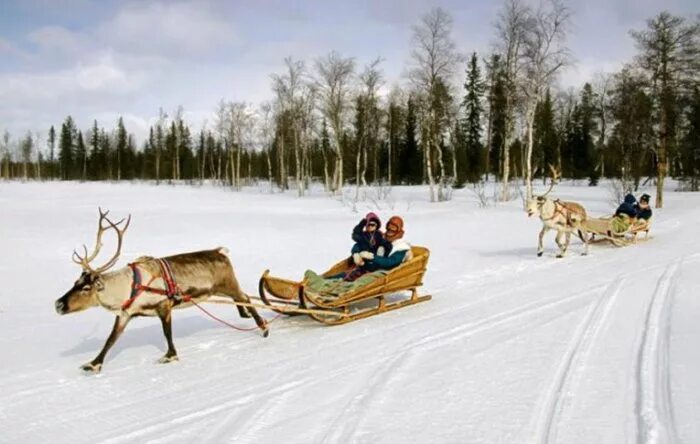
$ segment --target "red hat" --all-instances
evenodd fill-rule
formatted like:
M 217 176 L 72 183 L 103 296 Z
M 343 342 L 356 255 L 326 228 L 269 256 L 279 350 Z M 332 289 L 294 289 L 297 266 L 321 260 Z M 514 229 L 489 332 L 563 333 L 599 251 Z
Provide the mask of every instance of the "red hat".
M 387 223 L 386 227 L 387 231 L 386 230 L 385 236 L 387 240 L 392 241 L 399 239 L 403 237 L 404 233 L 403 226 L 404 228 L 404 223 L 401 217 L 397 216 L 392 216 Z

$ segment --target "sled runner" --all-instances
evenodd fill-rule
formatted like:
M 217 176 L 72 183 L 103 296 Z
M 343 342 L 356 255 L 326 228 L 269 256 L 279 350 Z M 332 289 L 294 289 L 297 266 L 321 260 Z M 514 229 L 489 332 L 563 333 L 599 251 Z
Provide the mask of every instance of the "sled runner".
M 589 242 L 597 243 L 610 241 L 614 246 L 627 246 L 641 241 L 645 241 L 649 239 L 649 232 L 651 225 L 651 220 L 628 220 L 624 218 L 614 217 L 603 217 L 599 218 L 589 218 L 584 223 L 585 228 L 591 235 Z M 638 237 L 641 233 L 645 233 L 643 237 Z
M 259 283 L 259 292 L 261 300 L 274 311 L 290 315 L 307 314 L 314 319 L 327 325 L 339 325 L 432 299 L 430 295 L 419 296 L 416 289 L 422 285 L 429 257 L 429 249 L 413 245 L 411 249 L 411 259 L 391 270 L 368 273 L 353 282 L 346 282 L 341 279 L 328 280 L 328 277 L 351 271 L 354 265 L 343 259 L 320 276 L 308 271 L 303 280 L 298 282 L 279 278 L 270 275 L 267 269 L 263 274 Z M 402 297 L 396 293 L 410 291 L 410 296 Z

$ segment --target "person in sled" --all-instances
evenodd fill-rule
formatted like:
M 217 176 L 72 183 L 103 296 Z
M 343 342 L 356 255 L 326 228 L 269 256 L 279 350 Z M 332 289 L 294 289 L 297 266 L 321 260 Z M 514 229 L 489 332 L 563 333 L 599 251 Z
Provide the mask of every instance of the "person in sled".
M 637 201 L 633 194 L 629 193 L 624 197 L 624 201 L 619 205 L 615 212 L 612 222 L 613 231 L 617 234 L 621 234 L 627 231 L 637 218 L 637 208 L 638 206 Z
M 632 228 L 635 232 L 647 230 L 652 216 L 652 211 L 649 202 L 651 196 L 647 194 L 643 194 L 640 198 L 638 203 L 635 208 L 637 213 L 636 216 L 636 220 L 633 225 Z
M 390 270 L 397 267 L 411 258 L 411 245 L 403 238 L 405 233 L 404 228 L 404 222 L 400 216 L 393 216 L 388 221 L 386 227 L 386 240 L 391 242 L 390 254 L 386 257 L 378 255 L 364 254 L 362 256 L 365 260 L 365 264 L 362 268 L 369 272 L 380 270 Z
M 616 210 L 613 220 L 613 228 L 616 233 L 623 233 L 627 231 L 631 228 L 636 231 L 645 227 L 652 215 L 652 211 L 649 205 L 650 196 L 647 194 L 643 194 L 638 202 L 632 194 L 627 194 L 624 199 L 623 203 Z
M 386 239 L 381 231 L 381 222 L 378 216 L 374 213 L 370 212 L 354 227 L 351 238 L 355 243 L 351 249 L 352 259 L 353 263 L 357 266 L 364 266 L 364 259 L 361 254 L 371 254 L 372 257 L 377 256 L 383 256 L 387 254 L 391 251 L 391 243 Z
M 649 204 L 650 198 L 651 196 L 647 194 L 643 194 L 640 198 L 638 203 L 636 207 L 637 214 L 636 216 L 638 220 L 649 221 L 652 216 L 652 212 L 651 208 Z

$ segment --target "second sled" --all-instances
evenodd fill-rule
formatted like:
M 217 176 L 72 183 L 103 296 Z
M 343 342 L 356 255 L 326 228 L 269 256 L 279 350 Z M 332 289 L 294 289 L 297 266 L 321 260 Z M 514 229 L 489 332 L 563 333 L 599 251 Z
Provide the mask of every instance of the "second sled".
M 598 218 L 589 218 L 584 223 L 584 227 L 591 235 L 589 241 L 594 243 L 609 242 L 616 246 L 625 246 L 650 239 L 649 234 L 651 226 L 651 220 L 640 220 L 631 222 L 628 228 L 622 231 L 615 231 L 614 216 Z

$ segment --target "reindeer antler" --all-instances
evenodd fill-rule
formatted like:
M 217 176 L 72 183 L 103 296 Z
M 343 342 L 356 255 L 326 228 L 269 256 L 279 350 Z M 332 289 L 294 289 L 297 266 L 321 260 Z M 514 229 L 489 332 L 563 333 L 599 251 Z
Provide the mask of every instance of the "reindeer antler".
M 98 207 L 99 215 L 98 228 L 95 247 L 92 253 L 89 256 L 87 247 L 83 244 L 84 256 L 79 255 L 74 249 L 72 260 L 79 265 L 86 271 L 93 273 L 99 274 L 104 272 L 116 264 L 121 251 L 123 236 L 130 223 L 131 215 L 115 223 L 110 220 L 107 216 L 109 211 L 104 212 Z M 103 233 L 111 228 L 117 232 L 118 241 L 117 250 L 113 257 L 103 265 L 95 269 L 91 267 L 90 262 L 96 258 L 102 246 L 102 237 Z M 118 228 L 126 219 L 126 222 L 122 229 Z M 107 225 L 103 225 L 103 221 L 106 221 Z
M 552 191 L 553 187 L 557 184 L 558 180 L 561 176 L 559 171 L 551 164 L 548 164 L 549 168 L 552 173 L 551 181 L 549 189 L 540 197 L 545 197 Z

